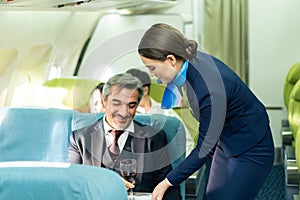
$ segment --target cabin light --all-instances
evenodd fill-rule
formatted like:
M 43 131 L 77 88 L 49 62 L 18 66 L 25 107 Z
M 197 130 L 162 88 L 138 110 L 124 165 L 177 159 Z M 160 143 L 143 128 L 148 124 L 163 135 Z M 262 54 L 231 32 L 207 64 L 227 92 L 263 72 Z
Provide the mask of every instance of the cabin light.
M 118 14 L 123 15 L 129 15 L 133 14 L 133 11 L 129 9 L 118 9 L 117 12 Z
M 57 65 L 55 65 L 51 67 L 49 72 L 48 79 L 49 80 L 55 79 L 56 78 L 60 78 L 61 76 L 61 66 Z
M 84 3 L 88 3 L 92 0 L 85 0 L 81 1 L 73 2 L 62 4 L 57 5 L 58 8 L 74 6 L 78 6 Z
M 0 3 L 9 3 L 14 2 L 14 0 L 0 0 Z

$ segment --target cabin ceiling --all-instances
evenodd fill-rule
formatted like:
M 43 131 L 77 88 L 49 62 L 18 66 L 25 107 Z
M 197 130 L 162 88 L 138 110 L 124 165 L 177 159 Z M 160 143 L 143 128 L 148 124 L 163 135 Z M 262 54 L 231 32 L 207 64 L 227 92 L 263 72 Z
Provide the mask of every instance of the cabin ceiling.
M 0 0 L 0 8 L 22 9 L 26 10 L 35 9 L 51 9 L 70 10 L 91 11 L 89 10 L 95 11 L 100 10 L 98 11 L 105 10 L 111 12 L 118 12 L 126 14 L 139 13 L 146 13 L 155 10 L 171 7 L 176 4 L 177 4 L 179 0 Z

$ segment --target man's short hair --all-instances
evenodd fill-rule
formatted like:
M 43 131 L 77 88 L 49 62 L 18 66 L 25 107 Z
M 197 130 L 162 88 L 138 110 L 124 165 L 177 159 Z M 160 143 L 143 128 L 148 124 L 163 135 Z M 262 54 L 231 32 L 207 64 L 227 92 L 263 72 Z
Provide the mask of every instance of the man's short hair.
M 107 100 L 108 95 L 111 93 L 111 87 L 113 86 L 117 86 L 120 90 L 124 88 L 129 89 L 137 89 L 139 93 L 138 100 L 138 104 L 142 98 L 143 94 L 143 86 L 140 80 L 136 77 L 135 77 L 128 73 L 123 73 L 121 74 L 117 74 L 110 78 L 104 85 L 102 93 L 105 100 Z

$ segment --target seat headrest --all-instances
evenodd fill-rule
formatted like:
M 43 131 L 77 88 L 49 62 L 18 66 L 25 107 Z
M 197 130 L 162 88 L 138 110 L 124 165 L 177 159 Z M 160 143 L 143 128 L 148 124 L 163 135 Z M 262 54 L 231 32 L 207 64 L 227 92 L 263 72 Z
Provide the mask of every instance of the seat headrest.
M 290 68 L 290 69 L 288 73 L 287 78 L 286 78 L 289 83 L 295 84 L 300 78 L 300 62 L 295 64 Z
M 300 78 L 297 83 L 295 85 L 291 93 L 291 98 L 296 101 L 299 102 L 300 102 Z
M 67 152 L 69 140 L 68 140 L 71 130 L 71 124 L 73 113 L 73 111 L 69 110 L 34 108 L 8 108 L 0 107 L 0 149 L 3 149 L 4 151 L 0 158 L 0 161 L 14 161 L 19 160 L 42 161 L 63 162 L 67 162 Z

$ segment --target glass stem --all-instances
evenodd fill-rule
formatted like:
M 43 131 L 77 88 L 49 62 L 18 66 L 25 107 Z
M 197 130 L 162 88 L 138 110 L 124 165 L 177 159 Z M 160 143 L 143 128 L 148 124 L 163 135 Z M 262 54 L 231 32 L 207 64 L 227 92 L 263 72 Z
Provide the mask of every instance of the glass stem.
M 130 200 L 134 200 L 133 191 L 132 187 L 131 189 L 130 187 L 129 192 Z

